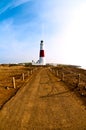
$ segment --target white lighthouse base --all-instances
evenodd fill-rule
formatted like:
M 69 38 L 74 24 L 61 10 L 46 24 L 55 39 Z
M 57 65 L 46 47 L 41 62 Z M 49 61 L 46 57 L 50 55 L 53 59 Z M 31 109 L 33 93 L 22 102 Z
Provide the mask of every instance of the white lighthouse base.
M 45 58 L 46 57 L 40 57 L 39 61 L 40 65 L 46 65 Z

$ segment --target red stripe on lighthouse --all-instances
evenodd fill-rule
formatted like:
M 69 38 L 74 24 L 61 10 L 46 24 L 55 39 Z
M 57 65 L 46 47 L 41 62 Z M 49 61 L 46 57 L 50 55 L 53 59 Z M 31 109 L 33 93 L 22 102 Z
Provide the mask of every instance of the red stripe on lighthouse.
M 44 57 L 45 56 L 44 51 L 45 50 L 40 50 L 40 57 Z

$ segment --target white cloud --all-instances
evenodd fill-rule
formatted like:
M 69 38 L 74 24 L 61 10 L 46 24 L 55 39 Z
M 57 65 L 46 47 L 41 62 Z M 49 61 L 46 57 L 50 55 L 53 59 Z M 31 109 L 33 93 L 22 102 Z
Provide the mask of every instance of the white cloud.
M 52 35 L 49 37 L 46 36 L 47 46 L 47 59 L 52 61 L 53 62 L 64 63 L 71 64 L 82 65 L 86 65 L 84 58 L 86 54 L 86 50 L 85 52 L 86 46 L 86 14 L 86 3 L 83 3 L 79 5 L 74 7 L 75 8 L 68 9 L 63 12 L 62 11 L 62 18 L 60 18 L 57 14 L 59 13 L 55 13 L 52 11 L 55 11 L 52 9 L 51 13 L 50 11 L 49 20 L 51 19 L 51 23 L 53 20 L 54 19 L 56 23 L 52 26 L 55 27 L 55 31 L 53 34 L 51 29 L 51 33 Z M 58 31 L 58 20 L 60 20 L 62 21 L 61 25 L 59 24 L 61 28 L 60 29 L 62 30 Z M 55 17 L 55 14 L 56 15 L 58 17 Z M 65 16 L 67 17 L 63 17 L 63 16 L 67 15 Z M 68 11 L 68 13 L 65 12 Z M 53 16 L 53 12 L 54 13 L 54 14 Z M 57 10 L 58 12 L 58 9 Z M 46 15 L 47 17 L 47 14 Z
M 10 8 L 14 8 L 18 6 L 27 2 L 31 1 L 33 0 L 14 0 L 16 1 L 11 2 L 13 1 L 10 2 L 5 6 L 0 9 L 0 14 L 4 13 L 4 12 Z
M 82 4 L 77 8 L 76 9 L 75 11 L 74 9 L 71 19 L 71 21 L 67 27 L 65 28 L 64 35 L 62 38 L 63 38 L 63 50 L 65 55 L 67 59 L 66 58 L 67 62 L 69 59 L 69 62 L 72 62 L 78 64 L 85 64 L 84 58 L 83 58 L 86 54 L 85 47 L 86 49 L 86 35 L 85 37 L 86 31 L 86 3 L 83 4 Z
M 27 2 L 31 1 L 33 0 L 18 0 L 14 1 L 12 6 L 15 7 L 16 7 Z
M 2 14 L 3 13 L 11 7 L 11 3 L 10 3 L 4 7 L 0 9 L 0 14 Z
M 34 44 L 32 39 L 32 42 L 29 38 L 29 37 L 27 38 L 26 34 L 24 34 L 23 26 L 22 29 L 16 28 L 16 31 L 15 29 L 13 25 L 13 24 L 12 20 L 8 19 L 10 20 L 7 20 L 2 23 L 1 22 L 0 31 L 0 35 L 1 33 L 0 38 L 1 43 L 0 46 L 0 51 L 1 49 L 0 55 L 3 59 L 2 61 L 9 63 L 10 62 L 28 62 L 33 61 L 31 60 L 35 58 L 35 61 L 37 57 L 38 59 L 38 53 L 36 52 L 38 52 L 34 41 Z M 21 38 L 22 40 L 19 39 L 19 35 L 21 35 Z M 28 27 L 26 26 L 25 26 L 24 29 Z M 26 32 L 24 33 L 28 33 L 30 32 Z M 35 52 L 37 53 L 32 53 Z

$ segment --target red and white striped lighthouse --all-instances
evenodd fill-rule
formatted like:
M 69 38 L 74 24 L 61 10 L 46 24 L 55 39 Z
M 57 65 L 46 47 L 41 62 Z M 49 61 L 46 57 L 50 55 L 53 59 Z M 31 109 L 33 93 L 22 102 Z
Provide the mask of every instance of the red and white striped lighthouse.
M 41 40 L 40 46 L 40 50 L 39 61 L 40 65 L 45 65 L 46 64 L 45 61 L 45 54 L 43 46 L 43 40 Z

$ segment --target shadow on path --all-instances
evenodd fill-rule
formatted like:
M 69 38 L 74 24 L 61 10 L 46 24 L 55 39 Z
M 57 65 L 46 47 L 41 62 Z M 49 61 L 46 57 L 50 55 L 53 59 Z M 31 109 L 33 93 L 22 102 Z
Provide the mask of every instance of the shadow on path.
M 70 96 L 70 94 L 66 95 L 63 95 L 69 93 L 69 90 L 68 90 L 66 91 L 65 91 L 53 94 L 51 93 L 50 95 L 50 93 L 46 95 L 42 96 L 40 96 L 40 98 L 44 98 L 57 96 L 66 97 Z

